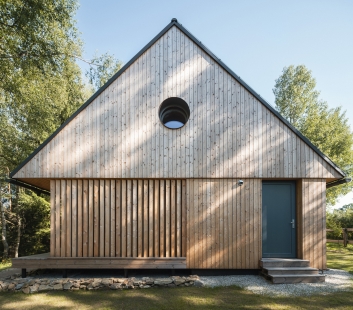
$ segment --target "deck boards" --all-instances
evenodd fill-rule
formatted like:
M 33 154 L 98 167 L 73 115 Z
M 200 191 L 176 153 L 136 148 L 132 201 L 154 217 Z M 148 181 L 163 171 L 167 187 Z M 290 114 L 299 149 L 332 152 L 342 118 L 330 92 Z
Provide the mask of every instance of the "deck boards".
M 146 269 L 186 269 L 186 257 L 170 258 L 118 258 L 98 257 L 100 258 L 92 257 L 69 258 L 63 257 L 57 258 L 50 257 L 49 253 L 41 254 L 28 256 L 12 259 L 12 264 L 13 268 L 33 268 L 64 269 L 88 269 L 92 268 L 97 269 L 135 269 L 139 268 Z

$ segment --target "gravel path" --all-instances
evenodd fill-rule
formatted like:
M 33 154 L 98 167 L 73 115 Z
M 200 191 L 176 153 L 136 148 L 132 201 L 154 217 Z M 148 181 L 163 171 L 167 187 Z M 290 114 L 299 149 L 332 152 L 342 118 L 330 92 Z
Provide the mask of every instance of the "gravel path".
M 353 286 L 352 285 L 353 275 L 343 270 L 332 269 L 325 272 L 326 278 L 324 283 L 312 283 L 290 284 L 272 284 L 260 276 L 249 275 L 229 276 L 214 276 L 200 277 L 200 281 L 207 287 L 227 286 L 236 285 L 257 294 L 275 296 L 308 296 L 314 294 L 323 294 L 323 295 L 337 291 L 345 291 L 352 290 Z

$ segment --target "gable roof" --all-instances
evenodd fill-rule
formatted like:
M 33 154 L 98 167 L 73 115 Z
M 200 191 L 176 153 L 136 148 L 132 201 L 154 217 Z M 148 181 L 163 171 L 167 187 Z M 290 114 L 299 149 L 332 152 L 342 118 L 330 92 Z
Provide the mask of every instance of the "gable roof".
M 10 179 L 23 167 L 41 150 L 69 123 L 83 110 L 101 94 L 120 76 L 144 53 L 169 30 L 174 26 L 178 28 L 182 32 L 200 48 L 211 57 L 214 61 L 237 81 L 260 102 L 280 119 L 284 123 L 302 140 L 316 153 L 326 162 L 338 172 L 343 178 L 346 174 L 331 160 L 315 146 L 308 139 L 267 102 L 244 81 L 229 68 L 204 45 L 174 18 L 173 18 L 169 24 L 158 34 L 142 49 L 98 90 L 94 95 L 90 98 L 73 114 L 48 138 L 31 154 L 16 168 L 10 173 Z

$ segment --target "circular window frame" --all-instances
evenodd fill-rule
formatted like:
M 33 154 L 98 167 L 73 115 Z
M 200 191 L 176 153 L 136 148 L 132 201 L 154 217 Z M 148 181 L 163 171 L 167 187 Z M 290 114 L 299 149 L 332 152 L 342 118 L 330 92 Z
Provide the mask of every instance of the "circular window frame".
M 190 117 L 190 110 L 189 106 L 186 101 L 179 97 L 169 97 L 162 102 L 159 108 L 158 115 L 161 122 L 163 126 L 169 129 L 174 130 L 180 129 L 184 127 L 188 121 Z M 178 127 L 169 127 L 167 124 L 172 121 L 182 123 L 182 126 Z

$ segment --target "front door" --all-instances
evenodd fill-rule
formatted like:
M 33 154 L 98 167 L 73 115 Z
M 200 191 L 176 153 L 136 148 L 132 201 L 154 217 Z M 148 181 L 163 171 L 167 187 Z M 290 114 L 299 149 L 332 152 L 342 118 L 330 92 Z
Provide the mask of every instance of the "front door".
M 263 181 L 262 202 L 262 258 L 296 258 L 296 237 L 295 196 L 295 182 Z

